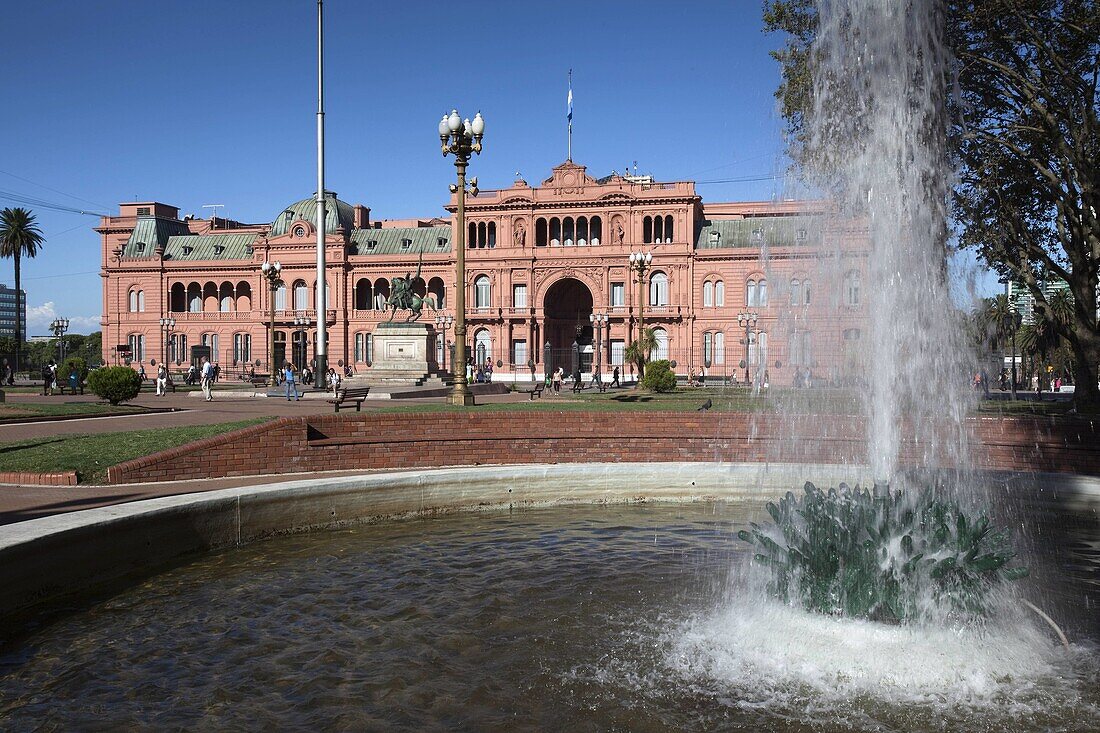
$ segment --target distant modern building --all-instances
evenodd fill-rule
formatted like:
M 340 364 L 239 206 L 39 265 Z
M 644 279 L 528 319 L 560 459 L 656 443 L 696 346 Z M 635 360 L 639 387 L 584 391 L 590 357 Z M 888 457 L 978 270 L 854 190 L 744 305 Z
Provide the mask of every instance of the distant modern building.
M 639 315 L 658 338 L 654 357 L 673 359 L 679 374 L 706 369 L 709 375 L 744 378 L 746 364 L 753 379 L 767 369 L 773 384 L 790 384 L 797 373 L 832 381 L 858 375 L 864 364 L 866 228 L 854 222 L 835 228 L 819 201 L 705 203 L 691 181 L 659 182 L 647 176 L 589 177 L 584 166 L 566 160 L 536 187 L 522 181 L 466 199 L 466 294 L 469 352 L 480 363 L 492 361 L 496 377 L 527 379 L 577 362 L 587 374 L 598 357 L 606 376 L 617 366 L 629 374 L 623 353 L 637 333 Z M 269 368 L 268 320 L 274 304 L 276 364 L 287 358 L 302 366 L 310 360 L 316 335 L 316 201 L 311 196 L 278 209 L 270 223 L 256 224 L 181 216 L 177 207 L 155 202 L 121 204 L 120 215 L 101 219 L 104 360 L 187 364 L 203 346 L 227 375 Z M 383 310 L 394 277 L 414 275 L 414 293 L 429 297 L 438 310 L 425 310 L 424 321 L 433 324 L 438 313 L 450 313 L 455 281 L 453 216 L 458 202 L 452 194 L 442 218 L 377 222 L 366 205 L 350 205 L 328 192 L 326 211 L 328 360 L 360 372 L 371 369 L 374 330 L 391 315 Z M 636 282 L 628 261 L 631 252 L 651 251 L 653 260 L 643 283 Z M 273 296 L 260 270 L 263 261 L 281 262 L 283 285 Z M 443 330 L 435 337 L 435 363 L 449 368 L 451 332 Z M 822 258 L 843 271 L 831 287 L 813 278 Z M 737 318 L 741 312 L 759 314 L 748 334 Z M 608 317 L 603 329 L 593 328 L 593 314 Z M 162 317 L 176 320 L 171 334 L 160 327 Z
M 1009 279 L 1006 285 L 1006 293 L 1016 312 L 1020 314 L 1022 323 L 1031 325 L 1035 320 L 1035 298 L 1023 283 L 1015 279 Z M 1048 300 L 1056 291 L 1068 291 L 1069 285 L 1059 277 L 1052 277 L 1043 281 L 1041 289 Z
M 25 290 L 18 291 L 20 296 L 18 299 L 16 290 L 0 283 L 0 337 L 16 337 L 16 315 L 19 314 L 19 336 L 22 340 L 26 341 L 26 295 Z

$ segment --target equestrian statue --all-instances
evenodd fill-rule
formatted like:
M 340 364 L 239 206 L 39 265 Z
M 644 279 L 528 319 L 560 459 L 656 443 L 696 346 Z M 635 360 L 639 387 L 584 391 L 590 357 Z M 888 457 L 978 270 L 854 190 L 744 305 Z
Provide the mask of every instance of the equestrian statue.
M 398 277 L 391 279 L 391 292 L 385 303 L 387 309 L 392 309 L 388 321 L 392 321 L 398 310 L 408 310 L 410 314 L 406 317 L 405 322 L 414 322 L 419 319 L 425 306 L 433 310 L 437 309 L 437 305 L 432 297 L 427 294 L 423 296 L 417 295 L 413 290 L 413 282 L 420 278 L 422 269 L 423 249 L 421 249 L 415 277 L 408 272 L 404 278 Z

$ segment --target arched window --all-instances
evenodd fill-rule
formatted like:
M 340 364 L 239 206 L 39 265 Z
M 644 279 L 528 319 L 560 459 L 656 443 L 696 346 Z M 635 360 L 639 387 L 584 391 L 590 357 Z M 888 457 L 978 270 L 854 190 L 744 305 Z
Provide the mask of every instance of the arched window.
M 563 221 L 563 244 L 566 246 L 571 246 L 575 244 L 575 238 L 574 219 L 571 217 L 566 217 Z
M 282 311 L 286 310 L 287 294 L 287 290 L 285 282 L 280 282 L 275 292 L 275 309 Z
M 587 218 L 582 216 L 577 219 L 577 242 L 578 246 L 586 246 L 589 242 L 589 222 Z
M 389 281 L 385 278 L 378 278 L 374 284 L 374 309 L 379 310 L 384 310 L 386 301 L 389 297 L 390 293 L 390 286 Z
M 217 312 L 219 308 L 218 286 L 213 282 L 207 282 L 203 287 L 203 299 L 202 310 L 205 312 Z
M 203 306 L 201 286 L 198 283 L 194 282 L 189 284 L 187 292 L 188 307 L 188 311 L 194 313 L 202 312 Z
M 724 306 L 724 282 L 720 280 L 715 282 L 715 306 L 720 307 Z
M 557 246 L 561 244 L 561 221 L 556 217 L 552 217 L 550 220 L 550 246 Z
M 651 354 L 651 359 L 668 359 L 669 347 L 668 333 L 662 328 L 654 328 L 654 335 L 656 343 L 656 347 Z
M 141 334 L 131 334 L 128 339 L 130 348 L 130 360 L 140 362 L 145 361 L 145 337 Z
M 428 283 L 427 291 L 433 302 L 433 307 L 437 309 L 441 309 L 445 307 L 445 287 L 442 279 L 438 277 L 433 277 Z
M 233 285 L 229 282 L 224 282 L 220 285 L 219 292 L 219 312 L 229 312 L 233 310 Z
M 811 301 L 811 282 L 808 278 L 802 281 L 802 287 L 803 305 L 809 305 Z
M 355 334 L 354 345 L 354 360 L 358 363 L 365 363 L 370 364 L 373 360 L 373 344 L 372 335 L 367 332 L 360 332 Z
M 487 244 L 488 248 L 495 248 L 496 242 L 496 226 L 495 222 L 489 222 L 487 226 Z
M 362 278 L 356 282 L 355 289 L 355 310 L 372 310 L 374 305 L 373 300 L 373 289 L 370 279 Z
M 800 306 L 802 303 L 802 298 L 801 281 L 793 277 L 790 282 L 790 306 Z
M 757 298 L 759 307 L 764 307 L 768 305 L 768 299 L 767 282 L 765 279 L 761 279 L 757 284 Z
M 653 220 L 653 241 L 656 243 L 664 243 L 664 218 L 661 216 L 656 216 Z
M 477 226 L 477 248 L 485 248 L 487 241 L 486 226 L 486 222 L 479 222 Z
M 665 306 L 669 303 L 668 280 L 667 275 L 662 272 L 656 272 L 651 275 L 650 284 L 650 305 L 655 306 Z
M 664 236 L 664 240 L 667 244 L 673 241 L 673 218 L 670 214 L 665 217 Z
M 325 287 L 325 302 L 326 310 L 332 307 L 331 287 L 326 280 Z M 313 308 L 316 306 L 316 297 L 317 293 L 315 284 L 312 295 L 313 299 L 307 304 L 306 309 Z
M 477 245 L 478 233 L 477 224 L 471 221 L 468 225 L 468 229 L 467 248 L 475 248 Z
M 137 300 L 138 291 L 133 289 L 129 290 L 129 304 L 128 308 L 129 312 L 138 312 L 138 298 Z
M 716 332 L 714 335 L 714 357 L 711 364 L 725 364 L 724 332 Z
M 235 311 L 247 311 L 251 310 L 251 287 L 248 282 L 242 281 L 236 285 L 236 292 Z
M 746 282 L 746 305 L 749 307 L 753 307 L 757 306 L 757 284 L 755 280 L 751 279 Z
M 712 307 L 714 304 L 714 287 L 712 281 L 706 281 L 703 286 L 703 307 Z
M 479 366 L 484 365 L 486 361 L 492 358 L 491 339 L 488 329 L 481 329 L 476 333 L 474 345 L 475 351 L 475 364 Z
M 170 293 L 170 310 L 173 312 L 183 312 L 187 310 L 187 305 L 186 288 L 183 283 L 176 283 L 172 285 Z
M 548 241 L 547 223 L 546 219 L 541 217 L 536 220 L 535 228 L 536 240 L 535 242 L 536 246 L 546 246 Z
M 643 243 L 653 243 L 653 221 L 651 216 L 645 216 L 643 220 Z
M 480 275 L 475 280 L 475 308 L 486 308 L 490 307 L 490 281 L 487 275 Z
M 860 272 L 853 270 L 846 273 L 844 277 L 844 302 L 847 307 L 856 307 L 860 305 L 861 299 L 860 289 L 861 281 Z
M 293 303 L 294 310 L 308 310 L 310 306 L 309 299 L 309 290 L 304 280 L 296 280 L 293 285 Z
M 593 216 L 589 222 L 590 242 L 591 246 L 598 246 L 602 237 L 602 222 L 600 216 Z
M 234 333 L 233 356 L 233 361 L 234 365 L 246 363 L 251 361 L 251 335 L 247 333 Z

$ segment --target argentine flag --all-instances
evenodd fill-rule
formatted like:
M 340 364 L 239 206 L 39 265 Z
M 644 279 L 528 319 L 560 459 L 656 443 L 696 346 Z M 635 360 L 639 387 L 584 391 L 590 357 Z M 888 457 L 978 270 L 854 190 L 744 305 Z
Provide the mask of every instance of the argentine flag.
M 573 96 L 570 83 L 568 92 L 567 103 L 567 119 L 571 124 L 573 113 Z

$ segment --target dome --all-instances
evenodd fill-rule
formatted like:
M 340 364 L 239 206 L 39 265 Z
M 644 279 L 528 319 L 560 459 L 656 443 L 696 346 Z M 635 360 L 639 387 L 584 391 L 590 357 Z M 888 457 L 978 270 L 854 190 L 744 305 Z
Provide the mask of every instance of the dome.
M 275 237 L 287 234 L 293 221 L 304 220 L 316 225 L 316 199 L 311 197 L 291 204 L 283 209 L 272 223 L 269 236 Z M 353 227 L 353 207 L 347 203 L 339 200 L 334 192 L 326 191 L 325 229 L 327 234 L 335 233 L 336 229 L 341 228 L 350 233 Z

